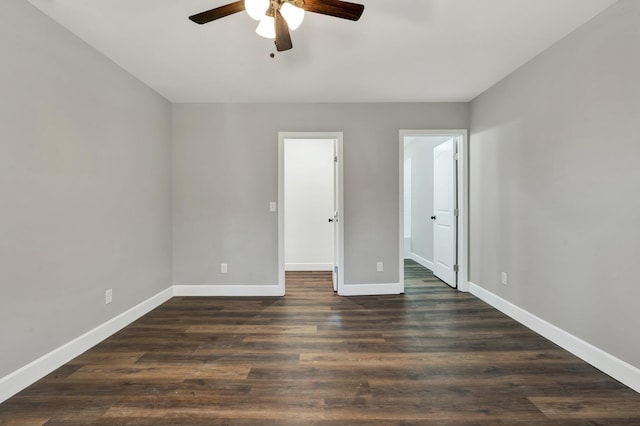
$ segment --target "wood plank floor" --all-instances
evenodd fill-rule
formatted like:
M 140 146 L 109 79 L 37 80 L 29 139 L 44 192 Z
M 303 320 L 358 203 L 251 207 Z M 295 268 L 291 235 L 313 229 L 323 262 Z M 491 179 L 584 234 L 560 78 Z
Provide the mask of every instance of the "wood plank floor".
M 40 381 L 0 405 L 0 425 L 251 425 L 363 425 L 367 424 L 512 425 L 640 425 L 640 395 L 602 373 L 473 297 L 449 288 L 416 263 L 406 263 L 406 294 L 398 296 L 338 297 L 332 292 L 329 273 L 287 273 L 287 295 L 282 298 L 200 298 L 176 297 Z

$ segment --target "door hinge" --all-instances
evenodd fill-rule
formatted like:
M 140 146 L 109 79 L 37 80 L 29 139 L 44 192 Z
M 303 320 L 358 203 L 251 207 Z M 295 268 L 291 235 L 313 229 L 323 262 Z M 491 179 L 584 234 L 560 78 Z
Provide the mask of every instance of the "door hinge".
M 457 216 L 455 217 L 459 216 L 459 209 L 455 208 L 457 209 L 454 209 L 454 213 L 453 211 L 454 216 Z
M 456 272 L 460 271 L 459 270 L 459 265 L 457 264 L 456 263 L 453 267 L 453 271 Z
M 459 153 L 455 153 L 454 156 L 454 160 L 458 161 L 459 159 Z

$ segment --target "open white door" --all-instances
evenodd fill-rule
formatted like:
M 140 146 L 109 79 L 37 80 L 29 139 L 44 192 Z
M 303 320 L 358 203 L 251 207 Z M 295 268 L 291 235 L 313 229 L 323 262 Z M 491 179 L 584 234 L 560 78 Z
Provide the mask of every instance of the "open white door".
M 457 237 L 457 183 L 456 150 L 457 144 L 454 137 L 434 148 L 434 213 L 431 219 L 434 223 L 433 271 L 436 276 L 452 287 L 456 288 L 457 256 L 457 249 L 456 245 Z
M 334 242 L 334 254 L 333 258 L 334 260 L 332 276 L 333 285 L 333 289 L 336 293 L 338 290 L 339 272 L 340 246 L 339 242 L 341 241 L 340 237 L 339 218 L 339 170 L 338 163 L 339 159 L 338 154 L 338 141 L 337 138 L 334 142 L 334 181 L 333 179 L 334 188 L 333 195 L 334 193 L 333 213 L 332 218 L 328 219 L 333 222 Z

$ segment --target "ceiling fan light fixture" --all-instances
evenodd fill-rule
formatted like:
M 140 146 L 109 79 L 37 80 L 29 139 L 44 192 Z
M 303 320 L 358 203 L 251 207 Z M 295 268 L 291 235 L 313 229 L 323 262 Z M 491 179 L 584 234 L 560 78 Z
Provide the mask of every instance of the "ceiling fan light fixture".
M 300 26 L 303 21 L 305 13 L 303 9 L 296 6 L 289 2 L 284 2 L 281 6 L 280 10 L 282 15 L 286 21 L 290 30 L 296 30 Z
M 270 0 L 244 0 L 246 10 L 250 17 L 255 20 L 261 20 L 265 15 L 270 5 Z
M 256 33 L 261 36 L 267 38 L 272 39 L 276 39 L 275 26 L 275 21 L 274 17 L 268 16 L 263 16 L 258 25 L 256 29 Z
M 342 0 L 235 0 L 230 3 L 189 16 L 189 20 L 197 24 L 205 24 L 246 10 L 253 19 L 260 21 L 255 31 L 260 36 L 274 40 L 277 51 L 282 52 L 293 48 L 290 31 L 300 27 L 306 12 L 310 12 L 353 21 L 359 20 L 364 10 L 364 5 Z

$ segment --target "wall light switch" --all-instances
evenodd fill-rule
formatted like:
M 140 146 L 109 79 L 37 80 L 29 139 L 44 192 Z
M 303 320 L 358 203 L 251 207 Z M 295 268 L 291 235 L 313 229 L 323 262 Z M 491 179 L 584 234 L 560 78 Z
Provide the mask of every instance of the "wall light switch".
M 271 212 L 276 212 L 277 208 L 277 203 L 275 201 L 271 201 L 273 202 L 270 202 L 269 207 Z

